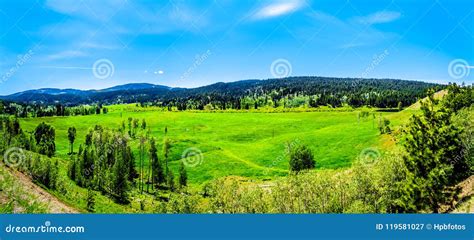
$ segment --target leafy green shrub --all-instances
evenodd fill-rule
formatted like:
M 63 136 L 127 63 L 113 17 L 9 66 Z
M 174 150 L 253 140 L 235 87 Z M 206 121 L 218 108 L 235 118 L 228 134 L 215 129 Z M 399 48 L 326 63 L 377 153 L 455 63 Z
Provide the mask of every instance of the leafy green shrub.
M 38 153 L 52 157 L 55 153 L 56 149 L 55 140 L 55 131 L 53 127 L 43 122 L 37 126 L 34 132 L 34 136 L 36 141 L 36 144 L 38 149 Z
M 290 146 L 289 149 L 288 155 L 289 159 L 290 171 L 296 172 L 297 173 L 305 169 L 312 169 L 314 168 L 316 163 L 315 162 L 313 154 L 310 149 L 306 146 L 301 144 L 295 144 L 297 145 Z

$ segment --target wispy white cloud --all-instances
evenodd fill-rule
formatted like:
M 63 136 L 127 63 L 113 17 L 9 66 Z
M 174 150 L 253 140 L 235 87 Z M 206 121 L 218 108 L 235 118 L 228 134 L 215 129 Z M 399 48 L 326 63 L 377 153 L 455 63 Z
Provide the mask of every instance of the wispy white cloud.
M 359 17 L 356 18 L 356 21 L 363 24 L 373 25 L 374 24 L 386 23 L 394 21 L 400 18 L 401 17 L 401 13 L 400 12 L 390 11 L 381 11 L 374 13 L 367 16 Z
M 46 60 L 52 61 L 57 60 L 67 59 L 72 58 L 83 57 L 88 56 L 85 52 L 76 50 L 67 50 L 65 51 L 64 51 L 52 54 L 47 56 Z
M 264 6 L 255 13 L 252 18 L 253 20 L 272 18 L 292 13 L 293 12 L 300 10 L 304 5 L 304 1 L 302 0 L 294 0 L 292 1 L 279 1 Z
M 94 20 L 105 21 L 111 18 L 116 14 L 119 9 L 128 7 L 128 0 L 103 0 L 99 1 L 91 0 L 83 0 L 79 1 L 73 0 L 46 0 L 46 6 L 51 9 L 55 11 L 63 14 L 68 15 L 90 19 Z
M 345 43 L 339 46 L 339 48 L 344 49 L 356 48 L 366 46 L 367 44 L 368 43 L 360 42 L 348 42 L 350 43 Z
M 89 49 L 98 50 L 96 49 L 105 50 L 115 50 L 121 48 L 121 46 L 108 43 L 109 44 L 105 44 L 94 42 L 89 41 L 87 42 L 82 42 L 78 44 L 78 47 L 81 49 Z
M 348 24 L 342 20 L 332 15 L 319 11 L 314 11 L 309 14 L 309 17 L 317 21 L 327 25 L 335 25 L 343 27 L 347 27 Z
M 101 1 L 91 0 L 83 0 L 79 1 L 73 0 L 47 0 L 46 6 L 55 11 L 67 15 L 73 16 L 82 23 L 90 24 L 89 28 L 94 30 L 102 26 L 108 30 L 115 34 L 136 35 L 140 33 L 147 34 L 159 34 L 176 31 L 177 30 L 194 31 L 196 27 L 202 29 L 206 26 L 208 22 L 205 16 L 201 16 L 205 9 L 197 7 L 192 7 L 180 1 L 168 1 L 158 2 L 154 4 L 145 4 L 137 1 L 117 0 L 105 0 Z
M 173 0 L 167 1 L 158 1 L 152 4 L 148 4 L 141 1 L 115 0 L 105 0 L 101 1 L 91 0 L 46 0 L 45 7 L 55 12 L 68 16 L 65 21 L 43 26 L 37 33 L 42 38 L 47 38 L 56 41 L 61 41 L 62 49 L 57 49 L 55 45 L 48 46 L 48 53 L 42 59 L 47 61 L 68 59 L 91 56 L 100 51 L 107 52 L 118 49 L 128 48 L 136 38 L 145 35 L 163 35 L 178 32 L 188 32 L 192 33 L 209 30 L 208 15 L 204 14 L 207 6 L 198 6 L 187 4 L 182 1 Z
M 314 30 L 307 31 L 307 28 L 302 34 L 307 34 L 315 40 L 320 42 L 322 44 L 326 44 L 329 46 L 343 49 L 356 48 L 377 44 L 396 37 L 391 33 L 383 32 L 371 26 L 367 27 L 363 26 L 367 23 L 362 23 L 358 20 L 354 22 L 354 18 L 345 20 L 333 15 L 328 14 L 320 11 L 314 11 L 307 15 L 314 20 Z M 313 36 L 314 32 L 318 33 L 318 36 Z

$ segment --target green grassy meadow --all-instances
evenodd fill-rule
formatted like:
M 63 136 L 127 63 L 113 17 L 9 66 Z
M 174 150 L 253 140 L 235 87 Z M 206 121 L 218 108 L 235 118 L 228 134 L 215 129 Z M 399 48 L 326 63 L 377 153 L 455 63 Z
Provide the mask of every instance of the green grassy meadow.
M 354 159 L 366 148 L 378 148 L 382 146 L 381 139 L 377 126 L 379 117 L 388 117 L 392 115 L 401 113 L 376 113 L 376 118 L 371 114 L 365 118 L 359 118 L 359 111 L 344 111 L 267 113 L 259 112 L 226 112 L 222 113 L 212 112 L 172 112 L 153 110 L 141 111 L 137 108 L 129 107 L 124 108 L 122 104 L 123 109 L 113 105 L 109 114 L 83 116 L 32 118 L 22 119 L 21 125 L 25 131 L 32 131 L 40 122 L 45 122 L 53 126 L 56 130 L 56 157 L 66 160 L 70 158 L 68 154 L 69 144 L 67 137 L 68 128 L 74 126 L 77 130 L 77 136 L 75 144 L 75 151 L 79 149 L 79 144 L 83 143 L 88 129 L 98 124 L 111 129 L 118 129 L 124 120 L 127 126 L 127 118 L 145 119 L 151 130 L 151 135 L 156 138 L 159 145 L 159 157 L 163 159 L 162 143 L 165 137 L 164 128 L 168 129 L 166 137 L 171 141 L 170 168 L 177 173 L 180 161 L 184 152 L 190 148 L 197 149 L 203 153 L 200 164 L 193 167 L 187 166 L 190 186 L 198 186 L 212 179 L 225 176 L 240 176 L 258 180 L 268 180 L 287 175 L 288 161 L 285 155 L 285 146 L 288 142 L 297 141 L 308 145 L 312 150 L 315 156 L 317 169 L 336 169 L 349 167 Z M 134 139 L 132 143 L 138 166 L 138 159 L 139 139 Z

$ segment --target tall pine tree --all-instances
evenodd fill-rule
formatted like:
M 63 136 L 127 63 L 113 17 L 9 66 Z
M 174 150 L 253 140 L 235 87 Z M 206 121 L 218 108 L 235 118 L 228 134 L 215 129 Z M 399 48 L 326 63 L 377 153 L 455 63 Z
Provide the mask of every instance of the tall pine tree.
M 437 106 L 433 94 L 430 94 L 427 100 L 422 102 L 421 107 L 422 115 L 414 115 L 409 126 L 408 132 L 404 146 L 408 154 L 404 157 L 404 161 L 407 168 L 413 175 L 412 184 L 416 207 L 418 211 L 431 211 L 437 213 L 442 206 L 450 203 L 457 191 L 454 187 L 456 183 L 456 174 L 451 159 L 461 151 L 462 146 L 460 140 L 460 136 L 461 130 L 455 127 L 451 121 L 451 112 Z
M 157 186 L 158 185 L 165 183 L 166 179 L 164 173 L 163 167 L 158 157 L 155 139 L 151 137 L 150 144 L 150 152 L 149 150 L 152 168 L 152 183 Z
M 186 169 L 184 163 L 181 161 L 180 169 L 179 174 L 180 174 L 179 177 L 179 183 L 181 188 L 187 186 L 187 178 L 188 180 Z

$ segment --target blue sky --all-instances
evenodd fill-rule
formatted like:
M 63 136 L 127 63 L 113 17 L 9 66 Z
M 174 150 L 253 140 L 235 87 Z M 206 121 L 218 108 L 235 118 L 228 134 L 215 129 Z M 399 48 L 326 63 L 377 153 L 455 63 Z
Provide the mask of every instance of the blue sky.
M 474 77 L 474 1 L 470 0 L 406 0 L 400 1 L 332 0 L 248 1 L 244 0 L 186 1 L 66 0 L 12 1 L 0 0 L 0 94 L 8 94 L 29 89 L 50 87 L 63 88 L 97 89 L 132 82 L 144 82 L 179 87 L 193 87 L 219 82 L 226 82 L 247 79 L 264 79 L 283 76 L 278 71 L 283 71 L 284 76 L 318 76 L 396 78 L 443 82 L 453 81 L 471 83 Z M 284 65 L 282 69 L 278 69 L 279 63 Z

